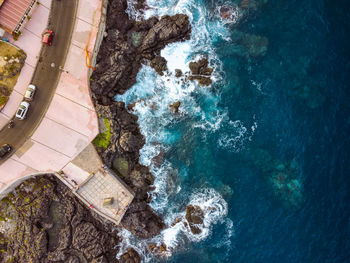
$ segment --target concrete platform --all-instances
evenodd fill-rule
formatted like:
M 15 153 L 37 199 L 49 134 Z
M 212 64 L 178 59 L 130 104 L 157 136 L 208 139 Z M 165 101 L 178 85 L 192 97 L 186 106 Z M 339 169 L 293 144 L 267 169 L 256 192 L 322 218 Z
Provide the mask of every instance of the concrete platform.
M 84 199 L 89 205 L 89 206 L 105 215 L 110 220 L 117 224 L 119 224 L 129 205 L 132 201 L 135 195 L 125 187 L 123 183 L 118 179 L 114 173 L 108 170 L 103 170 L 101 169 L 95 173 L 90 176 L 86 181 L 82 183 L 76 191 L 76 193 Z M 106 198 L 112 198 L 112 204 L 103 207 L 103 200 Z
M 104 167 L 100 158 L 93 145 L 90 144 L 73 160 L 64 167 L 59 177 L 67 186 L 71 188 L 74 194 L 89 207 L 102 216 L 118 225 L 119 223 L 134 197 L 134 193 L 122 182 L 114 172 Z M 113 198 L 113 204 L 103 207 L 103 198 Z

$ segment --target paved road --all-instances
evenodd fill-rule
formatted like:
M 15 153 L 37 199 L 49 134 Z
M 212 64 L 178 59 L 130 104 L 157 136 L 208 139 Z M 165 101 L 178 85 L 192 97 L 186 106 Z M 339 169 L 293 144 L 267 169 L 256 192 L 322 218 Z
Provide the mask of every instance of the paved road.
M 78 0 L 52 0 L 49 22 L 48 28 L 54 31 L 55 33 L 52 46 L 48 47 L 44 46 L 41 51 L 39 62 L 36 68 L 31 82 L 37 86 L 37 91 L 31 104 L 28 113 L 27 117 L 24 121 L 15 120 L 15 127 L 10 129 L 5 126 L 0 132 L 0 145 L 7 143 L 13 146 L 14 150 L 12 154 L 24 144 L 26 140 L 30 138 L 42 120 L 47 110 L 54 95 L 60 74 L 59 66 L 63 67 L 70 44 L 75 20 L 75 15 L 78 4 Z M 6 159 L 2 159 L 0 162 L 1 165 Z M 56 67 L 50 67 L 53 62 Z M 9 158 L 10 154 L 6 157 Z

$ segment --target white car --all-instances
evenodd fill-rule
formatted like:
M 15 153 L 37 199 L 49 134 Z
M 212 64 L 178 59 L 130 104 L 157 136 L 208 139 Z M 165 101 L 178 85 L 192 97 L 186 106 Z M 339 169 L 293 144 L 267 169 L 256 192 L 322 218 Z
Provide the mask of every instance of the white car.
M 16 113 L 16 117 L 21 120 L 25 119 L 26 115 L 28 111 L 29 107 L 30 104 L 28 102 L 24 101 L 22 101 Z
M 36 90 L 36 86 L 32 84 L 30 84 L 27 88 L 24 96 L 25 100 L 30 101 L 32 101 Z

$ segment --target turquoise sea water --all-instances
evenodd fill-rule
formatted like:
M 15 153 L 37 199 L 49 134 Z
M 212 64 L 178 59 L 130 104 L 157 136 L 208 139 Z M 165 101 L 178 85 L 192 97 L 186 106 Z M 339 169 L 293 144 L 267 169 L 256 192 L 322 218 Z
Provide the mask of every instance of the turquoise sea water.
M 139 101 L 134 109 L 147 142 L 141 153 L 141 163 L 150 166 L 156 178 L 152 207 L 163 216 L 169 225 L 176 219 L 183 216 L 187 204 L 199 205 L 206 213 L 201 235 L 194 235 L 181 224 L 170 227 L 153 240 L 167 245 L 173 256 L 162 260 L 172 262 L 350 262 L 350 200 L 349 137 L 350 67 L 349 56 L 350 2 L 317 0 L 291 1 L 256 0 L 257 5 L 245 10 L 237 1 L 174 0 L 161 1 L 149 0 L 146 16 L 181 13 L 189 15 L 193 27 L 191 41 L 169 45 L 161 53 L 168 61 L 168 68 L 172 75 L 158 76 L 149 66 L 144 66 L 138 74 L 138 82 L 126 94 L 115 98 L 129 103 Z M 204 55 L 209 58 L 210 66 L 215 67 L 212 87 L 200 87 L 194 82 L 183 82 L 174 77 L 175 68 L 187 72 L 189 62 Z M 156 262 L 143 248 L 143 243 L 130 237 L 127 242 L 143 253 L 147 261 Z M 230 20 L 221 19 L 220 10 L 223 6 L 230 7 L 233 14 Z M 169 111 L 169 104 L 181 100 L 180 115 L 175 115 Z M 161 153 L 165 156 L 161 166 L 155 166 L 151 159 Z M 130 7 L 130 15 L 135 15 Z

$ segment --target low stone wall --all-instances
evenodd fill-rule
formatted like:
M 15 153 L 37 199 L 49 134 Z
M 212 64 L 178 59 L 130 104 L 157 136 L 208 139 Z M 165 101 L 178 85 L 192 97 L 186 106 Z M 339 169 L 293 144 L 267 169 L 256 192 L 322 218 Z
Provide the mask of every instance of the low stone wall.
M 18 186 L 25 181 L 31 178 L 35 178 L 37 176 L 41 176 L 46 175 L 51 173 L 47 172 L 37 172 L 39 173 L 30 174 L 23 177 L 19 178 L 16 180 L 7 185 L 6 187 L 0 190 L 0 199 L 4 198 L 7 195 L 11 192 Z

